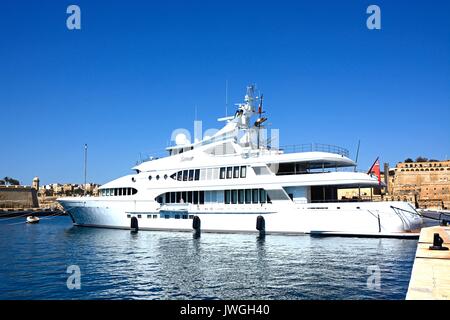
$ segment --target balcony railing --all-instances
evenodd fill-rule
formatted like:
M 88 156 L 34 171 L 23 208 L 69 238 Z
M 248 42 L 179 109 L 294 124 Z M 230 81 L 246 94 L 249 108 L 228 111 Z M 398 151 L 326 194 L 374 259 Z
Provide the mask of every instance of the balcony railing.
M 309 152 L 325 152 L 337 154 L 347 157 L 349 157 L 349 152 L 347 149 L 334 145 L 315 143 L 308 143 L 310 144 L 289 145 L 280 147 L 279 150 L 281 150 L 285 153 Z

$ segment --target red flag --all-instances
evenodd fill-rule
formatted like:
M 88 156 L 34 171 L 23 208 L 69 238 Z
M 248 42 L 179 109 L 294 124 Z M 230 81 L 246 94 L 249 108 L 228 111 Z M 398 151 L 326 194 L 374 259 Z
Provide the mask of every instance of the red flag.
M 378 181 L 381 186 L 381 182 L 380 165 L 379 158 L 377 158 L 371 167 L 368 172 L 368 174 L 374 173 L 378 178 Z

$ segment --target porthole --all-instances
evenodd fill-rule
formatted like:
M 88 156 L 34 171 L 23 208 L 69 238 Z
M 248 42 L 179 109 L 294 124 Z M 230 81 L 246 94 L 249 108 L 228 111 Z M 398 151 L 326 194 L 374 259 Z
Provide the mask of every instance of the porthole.
M 151 175 L 147 178 L 150 180 L 152 180 L 152 176 Z
M 168 175 L 166 173 L 164 176 L 164 179 L 167 179 L 168 177 Z
M 156 175 L 156 180 L 159 180 L 160 178 L 160 176 L 158 175 Z
M 135 177 L 132 177 L 131 181 L 132 179 L 132 182 L 136 182 L 136 181 Z

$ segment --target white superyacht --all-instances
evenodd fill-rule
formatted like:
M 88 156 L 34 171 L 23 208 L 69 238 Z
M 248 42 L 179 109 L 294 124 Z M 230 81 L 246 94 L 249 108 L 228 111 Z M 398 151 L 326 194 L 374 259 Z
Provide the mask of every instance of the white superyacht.
M 218 119 L 226 122 L 225 126 L 214 135 L 192 143 L 168 147 L 168 156 L 143 162 L 133 168 L 134 173 L 114 180 L 101 186 L 98 197 L 81 197 L 57 199 L 72 219 L 75 225 L 140 230 L 155 230 L 221 232 L 257 232 L 261 233 L 355 235 L 388 237 L 413 233 L 422 226 L 422 218 L 411 204 L 404 202 L 338 201 L 338 189 L 380 187 L 379 180 L 370 174 L 354 171 L 355 161 L 351 160 L 347 150 L 338 147 L 318 144 L 303 145 L 290 151 L 272 146 L 261 137 L 261 130 L 267 118 L 263 117 L 262 106 L 262 97 L 255 97 L 253 86 L 249 86 L 243 103 L 239 104 L 235 116 Z

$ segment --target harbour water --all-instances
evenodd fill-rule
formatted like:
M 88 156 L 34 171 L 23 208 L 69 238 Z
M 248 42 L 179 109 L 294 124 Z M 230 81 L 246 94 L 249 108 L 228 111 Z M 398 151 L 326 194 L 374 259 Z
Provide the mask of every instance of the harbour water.
M 202 234 L 200 238 L 194 239 L 191 233 L 141 231 L 135 234 L 129 231 L 78 227 L 73 226 L 69 217 L 49 217 L 34 225 L 23 223 L 24 219 L 0 219 L 0 299 L 405 299 L 417 244 L 416 240 L 353 238 L 318 238 L 307 236 L 291 236 L 271 235 L 261 239 L 249 234 Z M 67 268 L 72 265 L 79 266 L 81 273 L 81 288 L 69 290 L 67 286 Z M 375 265 L 379 270 L 379 287 L 367 284 Z

